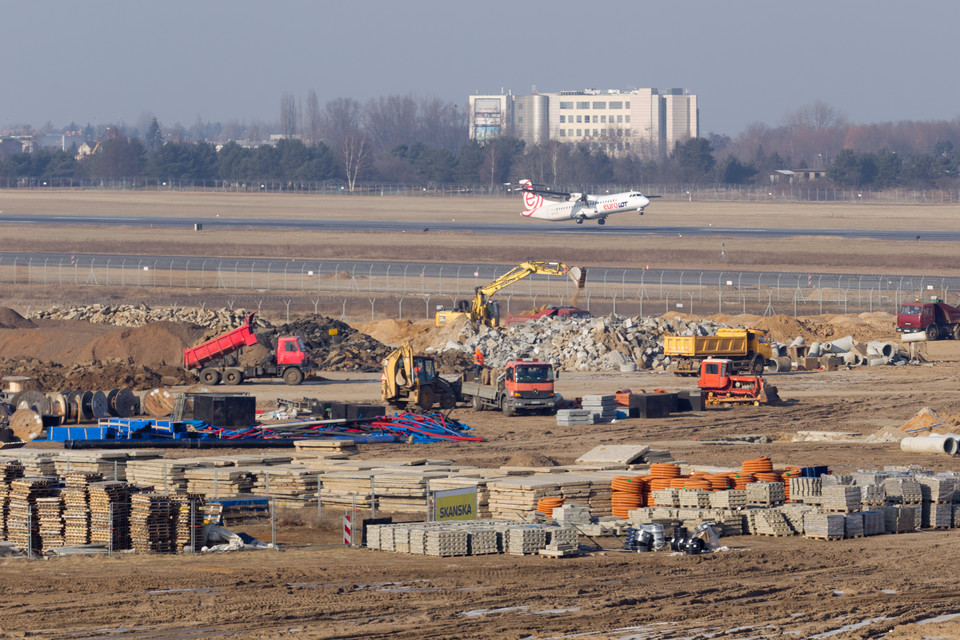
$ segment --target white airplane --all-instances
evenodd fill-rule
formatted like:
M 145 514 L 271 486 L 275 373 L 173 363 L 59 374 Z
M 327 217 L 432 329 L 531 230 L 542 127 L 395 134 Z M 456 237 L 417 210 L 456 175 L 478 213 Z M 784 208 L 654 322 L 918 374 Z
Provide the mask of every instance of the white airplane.
M 585 220 L 596 219 L 599 225 L 603 225 L 607 216 L 621 212 L 638 211 L 642 216 L 644 207 L 650 204 L 650 199 L 660 196 L 646 196 L 638 191 L 632 191 L 600 196 L 573 192 L 567 193 L 538 188 L 529 180 L 525 179 L 520 182 L 525 207 L 522 216 L 554 221 L 575 220 L 580 225 Z M 563 200 L 545 200 L 544 196 L 562 198 Z

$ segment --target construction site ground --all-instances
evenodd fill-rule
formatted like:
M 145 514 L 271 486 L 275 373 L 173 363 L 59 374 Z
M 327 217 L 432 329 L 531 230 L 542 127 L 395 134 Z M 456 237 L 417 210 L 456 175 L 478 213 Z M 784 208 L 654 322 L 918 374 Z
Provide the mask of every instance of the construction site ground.
M 124 553 L 111 557 L 71 557 L 32 562 L 17 558 L 0 558 L 0 638 L 388 638 L 817 638 L 889 638 L 898 640 L 960 637 L 960 579 L 953 570 L 960 530 L 952 529 L 834 541 L 750 536 L 722 539 L 728 549 L 695 557 L 670 553 L 621 553 L 617 538 L 581 539 L 599 550 L 574 559 L 508 555 L 438 558 L 344 548 L 339 513 L 325 510 L 322 523 L 305 516 L 280 518 L 276 534 L 282 550 L 192 556 Z M 585 427 L 559 427 L 552 417 L 504 417 L 497 413 L 456 409 L 452 415 L 473 427 L 486 442 L 363 445 L 360 456 L 371 459 L 442 458 L 477 467 L 567 465 L 599 444 L 647 443 L 691 464 L 736 467 L 744 460 L 768 455 L 775 465 L 826 465 L 838 473 L 908 464 L 936 470 L 960 470 L 957 457 L 902 453 L 897 442 L 866 442 L 867 435 L 897 430 L 925 406 L 936 410 L 952 428 L 960 411 L 960 343 L 950 340 L 926 344 L 926 365 L 770 374 L 784 404 L 717 409 L 653 420 L 630 419 Z M 241 390 L 257 395 L 259 409 L 272 409 L 277 398 L 315 397 L 332 400 L 376 401 L 380 392 L 377 373 L 324 372 L 324 379 L 293 388 L 280 384 L 242 385 Z M 603 373 L 564 371 L 556 386 L 565 397 L 616 391 L 693 388 L 695 381 L 660 373 Z M 866 330 L 855 316 L 849 322 L 858 339 L 893 338 L 892 327 Z M 859 434 L 842 440 L 794 441 L 801 430 Z M 33 301 L 30 292 L 19 288 L 1 304 L 24 312 Z M 835 208 L 846 228 L 866 224 L 853 204 Z M 99 329 L 61 325 L 64 346 L 71 331 L 87 332 L 84 344 L 102 335 Z M 265 540 L 272 538 L 269 522 L 237 528 Z M 381 327 L 356 323 L 365 333 L 390 332 L 389 319 Z M 767 436 L 772 442 L 763 445 L 735 440 L 746 435 Z M 820 264 L 817 253 L 807 250 L 802 252 L 811 268 Z M 75 360 L 93 356 L 77 348 Z

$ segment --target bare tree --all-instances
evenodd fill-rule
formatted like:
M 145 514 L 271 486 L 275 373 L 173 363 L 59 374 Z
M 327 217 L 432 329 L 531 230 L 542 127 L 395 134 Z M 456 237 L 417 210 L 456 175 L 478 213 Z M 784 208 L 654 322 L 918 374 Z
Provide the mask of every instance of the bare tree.
M 316 92 L 312 89 L 308 92 L 305 115 L 304 119 L 305 123 L 305 139 L 311 144 L 315 144 L 320 140 L 321 118 L 320 107 Z
M 356 181 L 369 162 L 369 146 L 366 133 L 362 126 L 360 104 L 356 100 L 348 98 L 339 98 L 326 103 L 322 117 L 321 131 L 324 138 L 340 159 L 351 191 L 355 188 Z
M 287 138 L 294 138 L 296 131 L 297 113 L 295 97 L 291 93 L 284 92 L 281 97 L 280 120 L 280 133 Z

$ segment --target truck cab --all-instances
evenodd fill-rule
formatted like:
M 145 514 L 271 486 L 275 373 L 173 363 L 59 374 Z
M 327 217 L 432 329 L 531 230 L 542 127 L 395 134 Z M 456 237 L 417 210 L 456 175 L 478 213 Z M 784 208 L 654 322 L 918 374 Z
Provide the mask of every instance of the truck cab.
M 278 365 L 294 365 L 301 366 L 306 364 L 308 356 L 300 336 L 284 336 L 277 339 L 277 344 L 276 357 Z
M 732 365 L 732 361 L 728 359 L 706 359 L 701 362 L 700 378 L 697 385 L 702 389 L 727 389 L 730 385 L 730 370 Z
M 912 302 L 903 303 L 898 311 L 897 320 L 897 331 L 903 333 L 914 333 L 921 332 L 925 333 L 928 340 L 936 340 L 942 338 L 952 337 L 960 339 L 960 309 L 947 304 L 942 299 L 935 297 L 921 299 L 917 298 Z

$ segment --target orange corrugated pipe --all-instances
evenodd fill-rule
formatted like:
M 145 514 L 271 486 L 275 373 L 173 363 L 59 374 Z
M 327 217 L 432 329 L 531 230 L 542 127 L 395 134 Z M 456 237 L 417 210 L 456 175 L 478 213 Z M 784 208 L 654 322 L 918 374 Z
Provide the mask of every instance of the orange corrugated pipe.
M 565 499 L 561 497 L 545 497 L 538 500 L 537 507 L 537 511 L 542 512 L 546 517 L 551 518 L 554 509 L 563 505 Z

